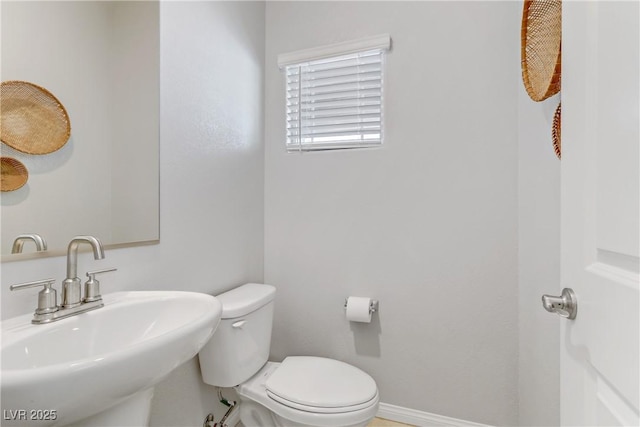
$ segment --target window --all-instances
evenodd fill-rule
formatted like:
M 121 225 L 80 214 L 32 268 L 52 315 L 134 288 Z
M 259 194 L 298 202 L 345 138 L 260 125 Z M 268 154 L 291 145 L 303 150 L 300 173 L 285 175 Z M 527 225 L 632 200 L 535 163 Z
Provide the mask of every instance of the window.
M 286 81 L 286 122 L 287 132 L 286 145 L 288 151 L 304 151 L 338 149 L 376 146 L 383 143 L 383 65 L 384 53 L 391 43 L 388 34 L 368 39 L 308 50 L 279 56 L 279 64 L 285 69 Z

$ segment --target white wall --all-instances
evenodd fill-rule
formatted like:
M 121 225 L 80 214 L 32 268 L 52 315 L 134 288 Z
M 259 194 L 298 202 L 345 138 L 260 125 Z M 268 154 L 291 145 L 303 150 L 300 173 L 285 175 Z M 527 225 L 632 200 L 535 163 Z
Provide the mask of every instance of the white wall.
M 263 124 L 264 4 L 251 2 L 162 2 L 161 7 L 161 210 L 160 214 L 161 242 L 157 245 L 106 251 L 106 260 L 95 261 L 84 252 L 79 259 L 79 271 L 100 267 L 117 267 L 118 271 L 101 280 L 104 293 L 122 290 L 173 289 L 217 293 L 246 282 L 263 280 Z M 201 382 L 197 359 L 193 359 L 156 388 L 151 421 L 153 426 L 186 426 L 201 425 L 205 415 L 218 406 L 214 390 Z M 62 256 L 40 260 L 2 263 L 2 319 L 35 309 L 37 290 L 10 293 L 7 287 L 12 283 L 50 277 L 65 278 L 65 260 Z
M 519 323 L 519 426 L 560 426 L 559 376 L 560 318 L 543 310 L 540 296 L 545 293 L 559 295 L 560 285 L 560 162 L 554 152 L 551 140 L 551 131 L 554 112 L 560 100 L 558 95 L 538 104 L 529 98 L 522 84 L 520 83 L 518 93 L 519 128 L 518 195 L 519 204 L 518 219 Z
M 497 425 L 516 425 L 518 417 L 518 266 L 517 231 L 518 128 L 519 40 L 520 5 L 513 2 L 267 2 L 265 118 L 265 281 L 278 287 L 272 355 L 276 360 L 295 353 L 335 357 L 361 367 L 377 380 L 382 402 L 462 419 Z M 386 62 L 385 113 L 385 145 L 379 149 L 293 154 L 285 153 L 284 80 L 276 65 L 277 54 L 388 32 L 394 41 Z M 351 324 L 345 320 L 342 305 L 348 295 L 370 296 L 380 300 L 380 312 L 371 324 Z
M 81 253 L 80 270 L 116 266 L 119 271 L 103 279 L 103 292 L 138 289 L 182 289 L 217 293 L 244 282 L 263 280 L 263 184 L 266 188 L 266 258 L 264 279 L 279 288 L 273 352 L 275 359 L 291 354 L 327 355 L 351 362 L 370 372 L 378 380 L 384 402 L 479 422 L 515 425 L 557 425 L 557 319 L 540 309 L 540 294 L 557 290 L 558 165 L 549 142 L 549 127 L 555 101 L 534 105 L 523 92 L 518 69 L 519 3 L 267 3 L 267 58 L 264 54 L 265 4 L 238 2 L 185 3 L 165 2 L 161 8 L 162 29 L 161 242 L 157 245 L 107 251 L 107 260 L 97 262 Z M 387 63 L 387 140 L 382 150 L 287 155 L 283 148 L 282 79 L 274 60 L 278 53 L 374 34 L 389 32 L 395 41 Z M 201 383 L 196 360 L 191 360 L 157 388 L 152 415 L 152 426 L 199 425 L 210 410 L 221 416 L 212 388 Z M 9 294 L 8 284 L 47 277 L 65 278 L 65 259 L 61 257 L 2 264 L 1 318 L 33 311 L 37 290 Z M 351 325 L 343 319 L 342 300 L 349 295 L 369 295 L 381 300 L 381 312 L 371 325 Z M 263 71 L 266 75 L 266 154 L 262 146 Z M 414 111 L 423 95 L 430 101 Z

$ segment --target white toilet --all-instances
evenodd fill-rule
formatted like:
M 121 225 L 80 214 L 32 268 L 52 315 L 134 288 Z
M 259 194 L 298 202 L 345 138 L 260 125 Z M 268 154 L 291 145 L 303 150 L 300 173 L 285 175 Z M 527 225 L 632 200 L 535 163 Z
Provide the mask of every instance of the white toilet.
M 210 341 L 198 354 L 204 383 L 221 387 L 235 387 L 240 399 L 240 418 L 245 427 L 298 426 L 347 427 L 366 426 L 377 413 L 379 400 L 376 382 L 367 374 L 354 366 L 332 359 L 302 356 L 285 358 L 282 363 L 268 362 L 271 336 L 275 290 L 273 286 L 250 283 L 217 296 L 223 307 L 221 322 Z

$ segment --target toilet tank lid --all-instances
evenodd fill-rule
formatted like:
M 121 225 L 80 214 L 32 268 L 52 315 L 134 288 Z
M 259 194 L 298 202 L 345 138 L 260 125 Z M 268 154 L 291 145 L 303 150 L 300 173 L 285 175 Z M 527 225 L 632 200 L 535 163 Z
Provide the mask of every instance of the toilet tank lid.
M 248 283 L 216 296 L 222 304 L 222 319 L 229 319 L 247 315 L 274 300 L 275 293 L 275 287 L 266 284 Z

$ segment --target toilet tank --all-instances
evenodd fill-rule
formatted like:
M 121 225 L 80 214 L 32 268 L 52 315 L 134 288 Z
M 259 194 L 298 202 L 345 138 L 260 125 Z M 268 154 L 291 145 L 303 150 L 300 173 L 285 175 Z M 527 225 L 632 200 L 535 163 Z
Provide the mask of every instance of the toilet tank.
M 222 313 L 219 325 L 211 339 L 199 353 L 200 367 L 204 383 L 221 387 L 231 387 L 242 383 L 258 372 L 267 361 L 269 357 L 272 327 L 275 287 L 263 284 L 249 283 L 216 296 L 222 304 Z

